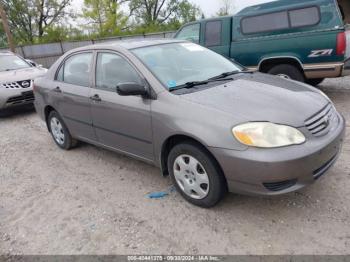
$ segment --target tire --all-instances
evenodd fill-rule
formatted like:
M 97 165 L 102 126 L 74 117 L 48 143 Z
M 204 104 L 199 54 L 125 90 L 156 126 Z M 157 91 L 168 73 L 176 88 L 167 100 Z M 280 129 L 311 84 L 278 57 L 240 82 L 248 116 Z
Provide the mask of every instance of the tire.
M 268 72 L 268 73 L 274 75 L 278 75 L 282 77 L 289 78 L 297 81 L 304 82 L 305 82 L 305 78 L 302 72 L 295 66 L 288 64 L 282 64 L 272 67 Z
M 193 142 L 184 142 L 173 147 L 169 154 L 167 163 L 168 165 L 168 170 L 172 180 L 178 192 L 189 202 L 197 206 L 207 208 L 212 207 L 218 203 L 227 193 L 227 187 L 226 180 L 222 172 L 214 158 L 202 147 Z
M 76 140 L 71 136 L 69 131 L 64 122 L 60 116 L 56 111 L 51 111 L 48 117 L 47 122 L 49 129 L 50 132 L 54 141 L 60 148 L 65 150 L 69 150 L 77 145 L 77 140 Z
M 324 80 L 324 78 L 318 78 L 316 79 L 307 79 L 306 82 L 307 83 L 313 86 L 317 86 L 323 82 Z

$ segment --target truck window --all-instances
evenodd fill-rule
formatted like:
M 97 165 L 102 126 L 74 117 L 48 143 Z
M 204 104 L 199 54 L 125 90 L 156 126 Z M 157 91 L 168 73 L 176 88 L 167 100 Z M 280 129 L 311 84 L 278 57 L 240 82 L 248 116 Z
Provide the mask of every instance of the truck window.
M 250 34 L 264 32 L 279 30 L 289 28 L 288 14 L 287 10 L 282 12 L 278 12 L 267 14 L 250 17 L 243 18 L 241 22 L 241 26 L 243 34 Z
M 210 46 L 216 46 L 221 45 L 222 27 L 222 21 L 210 21 L 206 23 L 205 36 L 205 45 L 209 47 Z
M 183 27 L 179 33 L 177 34 L 175 38 L 178 39 L 191 41 L 195 43 L 199 43 L 200 35 L 200 24 L 198 23 L 194 24 L 193 24 Z
M 306 8 L 294 10 L 289 11 L 289 14 L 291 23 L 291 27 L 297 27 L 310 26 L 318 24 L 320 21 L 320 13 L 318 8 L 316 7 L 310 7 Z

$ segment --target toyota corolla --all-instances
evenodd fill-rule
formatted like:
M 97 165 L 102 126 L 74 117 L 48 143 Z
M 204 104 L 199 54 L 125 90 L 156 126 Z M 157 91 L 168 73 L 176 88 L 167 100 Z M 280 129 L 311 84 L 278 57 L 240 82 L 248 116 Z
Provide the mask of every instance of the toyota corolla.
M 170 175 L 177 189 L 186 200 L 198 206 L 211 207 L 220 201 L 227 191 L 255 195 L 276 195 L 298 190 L 316 181 L 335 163 L 341 150 L 345 129 L 345 119 L 338 113 L 330 99 L 320 91 L 308 85 L 274 76 L 249 72 L 237 64 L 207 49 L 195 44 L 176 40 L 137 40 L 96 45 L 73 50 L 66 54 L 55 63 L 44 77 L 37 79 L 34 87 L 36 109 L 46 124 L 55 142 L 60 148 L 68 150 L 76 145 L 78 141 L 83 141 L 134 157 L 160 167 L 163 175 Z

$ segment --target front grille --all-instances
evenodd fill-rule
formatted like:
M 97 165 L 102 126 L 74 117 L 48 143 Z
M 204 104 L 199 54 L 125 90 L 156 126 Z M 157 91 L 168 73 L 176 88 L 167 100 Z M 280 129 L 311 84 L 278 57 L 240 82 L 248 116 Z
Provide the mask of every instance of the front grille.
M 289 188 L 295 185 L 297 181 L 297 179 L 292 179 L 294 180 L 289 180 L 278 182 L 267 183 L 263 183 L 264 187 L 269 190 L 272 191 L 276 192 L 279 191 Z
M 321 136 L 327 134 L 333 123 L 336 121 L 337 117 L 336 111 L 333 105 L 329 104 L 319 112 L 311 117 L 305 121 L 305 125 L 310 132 L 314 135 L 317 136 Z
M 31 85 L 31 80 L 24 80 L 22 81 L 13 82 L 9 83 L 5 83 L 1 85 L 3 88 L 12 89 L 20 89 L 24 88 L 25 89 L 30 87 Z
M 32 91 L 27 91 L 29 92 L 23 92 L 22 95 L 9 98 L 7 101 L 7 104 L 13 105 L 32 102 L 34 101 L 34 95 Z
M 315 180 L 319 179 L 322 176 L 330 169 L 335 162 L 337 158 L 337 155 L 336 155 L 329 160 L 329 161 L 313 172 L 313 176 Z

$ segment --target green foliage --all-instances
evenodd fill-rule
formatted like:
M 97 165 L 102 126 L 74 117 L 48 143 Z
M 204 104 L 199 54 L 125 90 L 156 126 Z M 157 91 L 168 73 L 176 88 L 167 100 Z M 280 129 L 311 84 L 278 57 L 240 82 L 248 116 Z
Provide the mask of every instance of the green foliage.
M 6 0 L 4 4 L 9 20 L 9 22 L 14 39 L 17 45 L 22 45 L 36 43 L 43 43 L 76 40 L 96 39 L 96 38 L 150 33 L 164 31 L 175 31 L 183 24 L 195 20 L 200 17 L 201 13 L 200 9 L 188 0 L 84 0 L 82 10 L 80 13 L 71 10 L 73 0 Z M 2 29 L 0 26 L 0 46 L 6 43 Z
M 40 42 L 42 37 L 46 34 L 48 29 L 54 26 L 57 27 L 61 21 L 69 16 L 67 9 L 72 0 L 7 0 L 4 5 L 7 13 L 11 29 L 17 44 L 22 44 Z
M 196 6 L 192 4 L 187 0 L 130 0 L 129 6 L 131 13 L 134 16 L 137 23 L 140 23 L 145 26 L 149 26 L 160 25 L 166 23 L 184 23 L 195 20 L 200 14 L 200 9 Z
M 5 32 L 2 25 L 1 20 L 0 21 L 0 48 L 3 47 L 7 46 L 7 41 Z
M 120 33 L 125 29 L 127 24 L 128 18 L 120 9 L 120 3 L 115 0 L 84 0 L 84 6 L 83 11 L 82 18 L 87 20 L 88 25 L 84 27 L 94 34 L 101 36 L 106 36 L 115 35 Z

